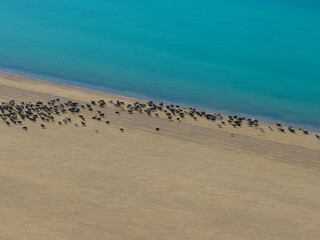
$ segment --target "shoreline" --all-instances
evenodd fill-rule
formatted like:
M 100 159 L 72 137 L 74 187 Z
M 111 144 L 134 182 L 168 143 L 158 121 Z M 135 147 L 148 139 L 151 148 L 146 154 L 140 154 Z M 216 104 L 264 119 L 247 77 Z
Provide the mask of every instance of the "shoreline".
M 318 239 L 319 234 L 320 212 L 319 200 L 320 142 L 313 134 L 306 135 L 299 131 L 294 134 L 285 129 L 285 133 L 281 133 L 275 126 L 263 123 L 249 124 L 236 118 L 229 121 L 227 117 L 194 111 L 186 108 L 130 99 L 91 90 L 9 75 L 0 74 L 0 177 L 3 183 L 0 187 L 1 200 L 0 239 L 43 239 L 49 236 L 53 239 L 150 239 L 150 237 L 172 239 L 258 239 L 262 236 L 267 239 Z
M 232 115 L 236 115 L 241 117 L 250 118 L 256 119 L 266 124 L 275 125 L 278 123 L 280 123 L 285 126 L 291 126 L 297 129 L 301 128 L 309 131 L 315 134 L 320 134 L 320 127 L 319 129 L 312 126 L 300 124 L 295 124 L 280 120 L 275 120 L 271 118 L 264 116 L 253 116 L 243 113 L 234 113 L 222 110 L 220 111 L 211 111 L 210 108 L 204 108 L 192 106 L 188 104 L 184 104 L 176 103 L 169 101 L 162 101 L 149 99 L 141 97 L 136 97 L 128 96 L 120 94 L 116 91 L 113 92 L 112 89 L 107 88 L 103 86 L 103 90 L 99 89 L 99 87 L 78 83 L 71 81 L 73 80 L 68 80 L 55 77 L 47 77 L 53 81 L 37 78 L 32 76 L 33 74 L 29 74 L 31 77 L 13 73 L 0 71 L 0 74 L 5 74 L 5 75 L 31 79 L 37 81 L 72 87 L 79 89 L 95 91 L 101 93 L 109 94 L 113 96 L 131 100 L 138 100 L 142 101 L 147 102 L 151 100 L 157 102 L 163 102 L 167 104 L 177 104 L 182 105 L 188 108 L 194 108 L 200 111 L 208 111 L 212 113 L 219 113 L 224 116 Z M 130 92 L 123 90 L 129 94 L 130 96 Z
M 201 116 L 196 120 L 190 117 L 188 111 L 186 113 L 188 116 L 185 120 L 174 121 L 174 123 L 187 124 L 187 127 L 192 126 L 196 126 L 207 129 L 224 132 L 231 134 L 236 134 L 240 136 L 243 136 L 285 144 L 307 147 L 307 148 L 316 149 L 320 148 L 320 139 L 316 139 L 319 133 L 314 131 L 310 131 L 306 134 L 303 133 L 303 129 L 295 129 L 294 134 L 290 133 L 289 129 L 285 125 L 281 125 L 281 127 L 265 122 L 259 122 L 258 126 L 252 127 L 246 123 L 250 119 L 241 120 L 241 126 L 232 126 L 233 123 L 228 120 L 229 117 L 220 114 L 219 120 L 211 122 Z M 14 88 L 27 93 L 35 88 L 38 89 L 36 93 L 41 92 L 46 95 L 54 96 L 56 91 L 61 98 L 73 100 L 82 99 L 82 101 L 88 103 L 92 100 L 104 99 L 107 102 L 111 100 L 114 101 L 120 100 L 128 104 L 132 104 L 139 101 L 145 104 L 148 102 L 137 99 L 125 97 L 121 97 L 113 94 L 89 89 L 45 81 L 3 73 L 0 73 L 0 85 Z M 167 115 L 162 111 L 160 118 L 168 120 Z M 22 101 L 26 101 L 25 99 L 21 99 Z M 185 108 L 190 109 L 194 108 Z

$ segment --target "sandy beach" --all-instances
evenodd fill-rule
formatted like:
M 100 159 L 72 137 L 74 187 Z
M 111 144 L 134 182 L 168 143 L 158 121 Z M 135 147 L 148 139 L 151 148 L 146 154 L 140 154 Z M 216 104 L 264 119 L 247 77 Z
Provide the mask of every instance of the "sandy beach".
M 1 111 L 0 129 L 0 239 L 151 239 L 320 239 L 320 142 L 315 133 L 296 129 L 292 132 L 286 127 L 260 123 L 251 127 L 245 119 L 237 126 L 238 117 L 232 121 L 226 116 L 213 115 L 214 120 L 181 106 L 166 106 L 150 103 L 152 110 L 147 102 L 115 96 L 110 94 L 0 73 L 0 105 L 7 106 L 12 113 L 18 105 L 36 104 L 41 101 L 41 108 L 56 106 L 60 114 L 41 115 L 46 119 L 33 121 L 19 119 L 20 123 L 14 123 Z M 74 102 L 79 112 L 70 112 Z M 99 106 L 99 100 L 103 100 L 106 105 Z M 130 110 L 131 105 L 142 111 Z M 61 109 L 67 109 L 64 114 Z

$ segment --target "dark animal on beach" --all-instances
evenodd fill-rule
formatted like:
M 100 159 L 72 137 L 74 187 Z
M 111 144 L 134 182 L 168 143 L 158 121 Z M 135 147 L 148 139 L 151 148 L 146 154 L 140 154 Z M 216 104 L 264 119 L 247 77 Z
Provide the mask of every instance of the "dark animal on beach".
M 43 124 L 41 124 L 41 126 L 44 130 L 45 129 L 45 125 Z
M 292 127 L 288 127 L 288 129 L 291 133 L 295 133 L 295 131 L 296 130 L 292 129 Z
M 119 131 L 124 132 L 124 129 L 122 128 L 119 129 L 121 130 Z
M 105 101 L 104 100 L 100 100 L 98 101 L 99 105 L 100 108 L 104 108 L 106 105 Z
M 21 128 L 26 131 L 28 130 L 28 128 L 24 126 L 24 127 Z
M 154 130 L 159 131 L 160 131 L 160 128 L 157 128 Z

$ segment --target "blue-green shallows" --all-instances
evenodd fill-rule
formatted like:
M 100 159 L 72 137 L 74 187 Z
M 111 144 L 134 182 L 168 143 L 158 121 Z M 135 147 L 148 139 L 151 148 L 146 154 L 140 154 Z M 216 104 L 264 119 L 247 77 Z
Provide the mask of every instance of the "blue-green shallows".
M 320 130 L 320 2 L 313 0 L 146 0 L 10 0 L 0 0 L 0 70 L 23 75 L 111 92 L 126 96 L 170 102 L 212 111 L 257 117 L 264 120 L 277 121 L 316 130 Z

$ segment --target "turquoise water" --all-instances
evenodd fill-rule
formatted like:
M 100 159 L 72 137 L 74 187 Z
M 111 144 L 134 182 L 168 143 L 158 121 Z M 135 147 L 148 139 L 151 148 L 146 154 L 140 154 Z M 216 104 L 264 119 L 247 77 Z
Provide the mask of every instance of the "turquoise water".
M 0 70 L 52 81 L 87 87 L 127 96 L 187 105 L 206 110 L 250 116 L 320 130 L 320 1 L 307 0 L 135 0 L 0 0 Z

